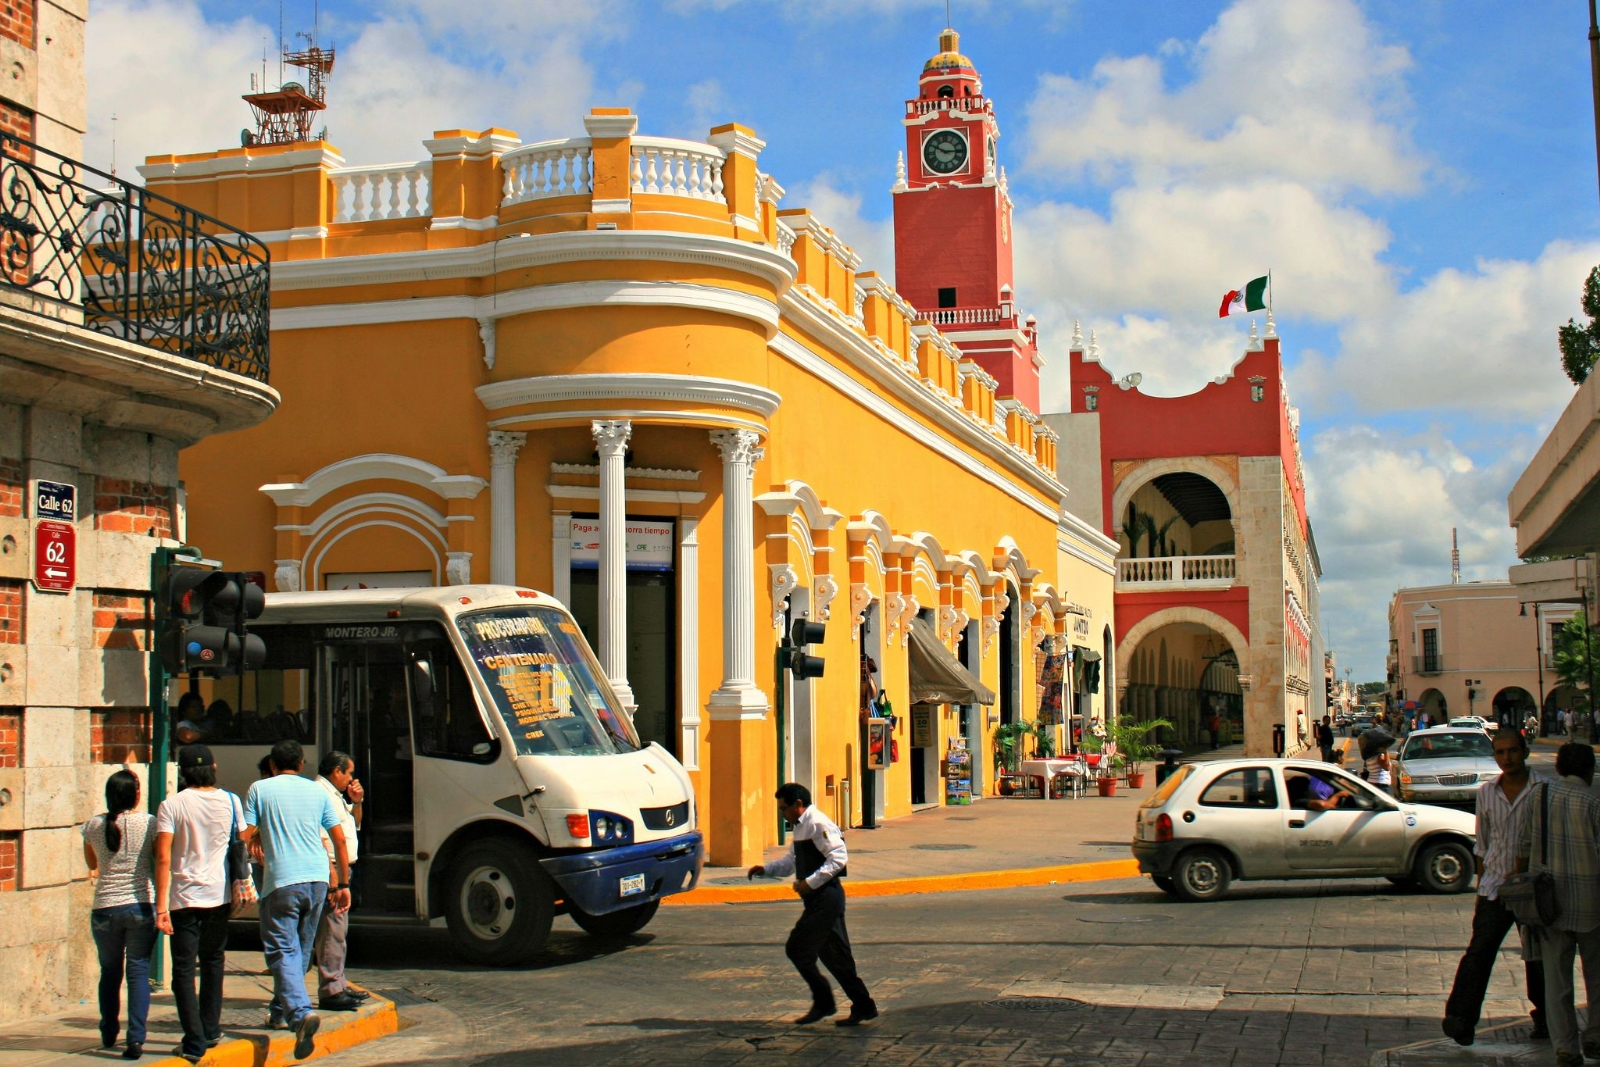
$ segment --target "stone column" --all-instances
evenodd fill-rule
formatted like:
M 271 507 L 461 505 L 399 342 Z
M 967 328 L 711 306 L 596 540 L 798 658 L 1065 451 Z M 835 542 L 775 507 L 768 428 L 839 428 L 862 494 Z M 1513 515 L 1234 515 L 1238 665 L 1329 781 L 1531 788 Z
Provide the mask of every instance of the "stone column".
M 625 420 L 594 420 L 591 426 L 599 457 L 599 511 L 600 537 L 598 585 L 599 660 L 620 700 L 630 710 L 636 705 L 627 677 L 627 614 L 625 456 L 632 424 Z
M 733 718 L 764 718 L 768 706 L 767 699 L 754 683 L 755 633 L 755 597 L 753 547 L 753 468 L 758 455 L 759 434 L 746 430 L 713 431 L 710 436 L 723 458 L 723 682 L 711 697 L 712 710 L 729 709 Z
M 489 436 L 491 455 L 491 535 L 490 582 L 498 584 L 516 584 L 516 543 L 515 467 L 518 454 L 526 442 L 526 434 L 521 432 L 490 431 Z

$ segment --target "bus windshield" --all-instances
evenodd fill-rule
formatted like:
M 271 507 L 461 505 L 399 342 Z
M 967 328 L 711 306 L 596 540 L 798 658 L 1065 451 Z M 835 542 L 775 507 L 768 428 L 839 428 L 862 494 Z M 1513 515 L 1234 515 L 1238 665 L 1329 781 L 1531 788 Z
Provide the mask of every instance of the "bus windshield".
M 463 615 L 456 621 L 472 659 L 489 689 L 521 755 L 602 755 L 638 750 L 641 745 L 576 625 L 563 613 L 549 608 L 527 607 L 477 612 Z

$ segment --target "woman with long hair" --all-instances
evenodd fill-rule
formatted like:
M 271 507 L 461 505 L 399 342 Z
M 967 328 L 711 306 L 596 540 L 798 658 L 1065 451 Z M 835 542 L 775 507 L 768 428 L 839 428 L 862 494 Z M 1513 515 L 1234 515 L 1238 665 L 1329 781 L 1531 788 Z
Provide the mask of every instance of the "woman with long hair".
M 82 829 L 86 862 L 96 885 L 90 923 L 101 969 L 98 995 L 102 1043 L 107 1049 L 115 1046 L 120 1030 L 121 990 L 125 980 L 128 991 L 127 1039 L 123 1059 L 138 1059 L 142 1054 L 150 999 L 149 972 L 156 931 L 152 867 L 154 836 L 150 814 L 135 811 L 141 794 L 139 778 L 125 768 L 110 775 L 105 788 L 107 811 L 88 820 Z

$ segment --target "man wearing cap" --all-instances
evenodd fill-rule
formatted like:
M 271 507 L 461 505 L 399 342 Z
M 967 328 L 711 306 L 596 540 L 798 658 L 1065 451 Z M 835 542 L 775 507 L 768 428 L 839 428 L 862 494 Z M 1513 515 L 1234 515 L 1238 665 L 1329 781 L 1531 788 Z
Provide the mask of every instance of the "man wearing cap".
M 299 774 L 305 757 L 298 741 L 284 739 L 272 747 L 271 760 L 277 774 L 255 782 L 245 796 L 242 835 L 247 841 L 259 835 L 265 863 L 261 900 L 263 945 L 266 962 L 273 975 L 276 1003 L 282 1007 L 287 1026 L 296 1033 L 294 1056 L 299 1060 L 311 1055 L 321 1020 L 306 994 L 305 975 L 312 962 L 311 947 L 325 902 L 341 912 L 349 909 L 348 859 L 340 815 L 325 790 Z M 322 842 L 324 830 L 333 846 L 335 885 L 329 886 L 330 866 Z
M 237 796 L 216 787 L 216 763 L 207 745 L 193 744 L 179 748 L 177 759 L 181 790 L 161 804 L 156 818 L 155 871 L 157 929 L 171 936 L 172 988 L 184 1037 L 176 1054 L 194 1063 L 221 1039 L 220 1019 L 230 903 L 226 856 L 232 829 L 244 823 Z M 198 968 L 198 997 L 195 980 Z

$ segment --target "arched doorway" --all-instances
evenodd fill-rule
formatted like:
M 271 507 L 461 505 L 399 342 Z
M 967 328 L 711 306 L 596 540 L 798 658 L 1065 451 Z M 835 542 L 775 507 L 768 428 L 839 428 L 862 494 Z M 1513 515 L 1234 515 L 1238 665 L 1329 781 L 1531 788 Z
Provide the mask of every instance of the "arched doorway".
M 1537 705 L 1531 694 L 1521 687 L 1511 686 L 1500 690 L 1494 697 L 1491 703 L 1491 708 L 1494 720 L 1501 726 L 1519 730 L 1528 716 L 1536 711 Z
M 1428 717 L 1428 726 L 1447 725 L 1449 713 L 1448 703 L 1442 692 L 1435 688 L 1425 690 L 1418 702 L 1419 726 L 1421 713 L 1426 712 Z
M 1117 487 L 1113 499 L 1114 533 L 1119 543 L 1118 587 L 1122 589 L 1169 588 L 1227 588 L 1236 577 L 1235 509 L 1225 486 L 1232 487 L 1225 472 L 1201 461 L 1201 470 L 1172 468 L 1168 463 L 1151 464 L 1151 474 L 1141 482 L 1134 475 Z
M 1559 685 L 1547 695 L 1541 719 L 1543 731 L 1548 734 L 1563 735 L 1567 732 L 1565 728 L 1564 712 L 1576 712 L 1586 706 L 1582 691 L 1571 685 Z
M 1168 720 L 1173 726 L 1154 739 L 1157 743 L 1190 748 L 1241 741 L 1244 735 L 1244 702 L 1238 654 L 1229 639 L 1205 623 L 1175 620 L 1146 633 L 1128 655 L 1128 681 L 1118 714 L 1132 721 Z M 1213 739 L 1211 725 L 1214 718 L 1220 730 Z M 1122 645 L 1127 649 L 1132 632 Z

